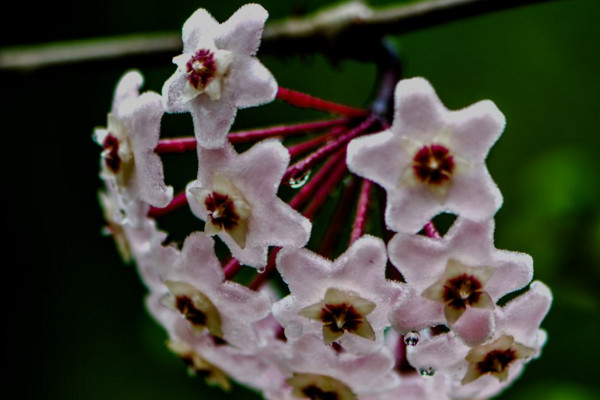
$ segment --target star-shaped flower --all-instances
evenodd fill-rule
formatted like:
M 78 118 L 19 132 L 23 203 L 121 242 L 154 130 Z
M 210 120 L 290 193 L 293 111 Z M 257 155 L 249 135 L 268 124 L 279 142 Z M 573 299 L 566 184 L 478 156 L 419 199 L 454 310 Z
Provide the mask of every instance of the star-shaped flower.
M 400 399 L 421 400 L 449 400 L 449 397 L 445 395 L 447 383 L 444 374 L 431 373 L 432 370 L 427 370 L 427 373 L 423 373 L 419 374 L 409 370 L 410 365 L 407 365 L 406 370 L 402 370 L 407 363 L 399 361 L 406 352 L 404 349 L 406 336 L 403 341 L 397 332 L 391 330 L 386 333 L 385 341 L 387 346 L 396 357 L 396 363 L 394 371 L 399 377 L 400 384 L 391 390 L 385 391 L 367 396 L 361 396 L 361 400 L 396 400 Z
M 253 291 L 237 283 L 225 280 L 222 266 L 214 252 L 214 241 L 199 232 L 190 235 L 185 241 L 180 256 L 170 264 L 162 267 L 162 279 L 164 283 L 162 290 L 154 290 L 151 297 L 158 300 L 149 302 L 149 307 L 153 315 L 166 327 L 174 327 L 173 319 L 184 320 L 187 331 L 200 338 L 207 334 L 224 340 L 238 349 L 249 349 L 257 346 L 258 339 L 252 324 L 266 317 L 270 309 L 270 300 L 266 294 Z
M 385 279 L 385 271 L 387 257 L 384 243 L 380 239 L 370 236 L 364 236 L 352 244 L 346 252 L 332 262 L 306 249 L 283 250 L 277 256 L 277 267 L 283 278 L 288 284 L 291 294 L 273 305 L 273 315 L 284 327 L 289 340 L 297 339 L 300 335 L 308 333 L 320 334 L 326 345 L 338 340 L 343 347 L 354 352 L 370 351 L 382 345 L 384 328 L 389 325 L 387 316 L 393 304 L 399 297 L 402 291 L 400 284 Z
M 307 398 L 313 400 L 329 399 L 350 400 L 356 400 L 362 396 L 391 389 L 398 385 L 399 379 L 392 371 L 394 361 L 391 353 L 384 348 L 377 352 L 360 355 L 356 355 L 348 353 L 337 353 L 333 348 L 324 348 L 321 339 L 314 335 L 306 335 L 291 344 L 291 352 L 287 354 L 281 354 L 275 361 L 287 378 L 280 388 L 273 388 L 265 393 L 265 397 L 269 399 L 286 399 Z
M 273 367 L 265 358 L 261 356 L 260 349 L 255 348 L 249 351 L 231 346 L 207 335 L 199 337 L 190 334 L 190 330 L 182 329 L 181 320 L 174 321 L 174 325 L 169 328 L 170 338 L 169 347 L 187 364 L 190 371 L 205 378 L 208 383 L 215 384 L 227 390 L 231 387 L 230 378 L 248 387 L 258 390 L 264 390 L 275 385 L 280 375 L 273 379 Z
M 161 265 L 170 264 L 167 258 L 171 257 L 174 249 L 169 246 L 161 246 L 167 235 L 157 227 L 156 221 L 148 216 L 149 205 L 145 202 L 133 200 L 126 203 L 114 185 L 110 184 L 97 194 L 103 210 L 106 225 L 103 232 L 113 237 L 118 251 L 125 262 L 135 261 L 139 273 L 142 280 L 149 288 L 155 284 L 162 285 L 159 278 Z
M 154 151 L 158 143 L 160 130 L 160 124 L 164 111 L 160 95 L 153 92 L 146 92 L 140 95 L 139 91 L 144 79 L 138 71 L 130 71 L 123 76 L 116 87 L 111 111 L 108 115 L 108 128 L 95 129 L 94 140 L 103 147 L 101 167 L 101 175 L 106 181 L 111 182 L 117 187 L 125 202 L 141 200 L 155 207 L 164 207 L 172 200 L 173 188 L 165 185 L 162 163 L 160 158 Z
M 428 369 L 445 374 L 448 378 L 448 396 L 457 399 L 488 398 L 496 395 L 520 375 L 525 364 L 532 359 L 538 357 L 546 339 L 546 333 L 538 327 L 547 313 L 552 301 L 550 290 L 539 281 L 532 283 L 528 291 L 495 310 L 494 314 L 496 329 L 494 336 L 484 343 L 471 347 L 458 340 L 452 332 L 426 338 L 417 345 L 408 349 L 408 361 L 417 369 Z
M 116 189 L 113 185 L 107 185 L 104 190 L 98 192 L 98 200 L 102 208 L 104 218 L 106 225 L 103 230 L 103 234 L 112 236 L 115 242 L 118 251 L 123 261 L 127 263 L 131 262 L 133 258 L 128 236 L 126 231 L 128 223 L 127 214 L 120 206 L 119 201 L 119 196 Z M 139 207 L 132 214 L 139 215 L 138 210 L 142 210 L 145 214 L 148 210 L 141 201 L 131 203 Z
M 300 247 L 306 244 L 310 236 L 311 223 L 277 196 L 278 187 L 289 162 L 289 153 L 279 141 L 260 142 L 244 153 L 238 155 L 228 142 L 222 149 L 210 149 L 198 148 L 199 167 L 198 179 L 188 185 L 186 192 L 190 208 L 197 217 L 205 221 L 205 234 L 210 235 L 218 235 L 229 247 L 234 257 L 242 263 L 259 268 L 266 265 L 268 246 L 284 246 Z
M 181 358 L 181 359 L 188 367 L 189 375 L 195 375 L 197 374 L 203 376 L 208 384 L 215 385 L 226 391 L 231 390 L 231 384 L 225 373 L 219 368 L 207 361 L 190 346 L 184 342 L 170 341 L 166 344 L 170 350 Z
M 445 210 L 474 220 L 481 221 L 492 217 L 501 205 L 502 199 L 500 192 L 488 173 L 484 160 L 489 149 L 501 134 L 505 124 L 504 116 L 491 101 L 482 101 L 458 111 L 450 111 L 445 108 L 428 81 L 421 78 L 401 80 L 396 86 L 394 120 L 389 130 L 355 139 L 348 146 L 347 161 L 349 169 L 358 175 L 374 181 L 387 191 L 386 223 L 393 231 L 417 232 L 435 215 Z
M 396 234 L 388 244 L 389 259 L 403 275 L 409 288 L 408 293 L 396 307 L 391 316 L 392 323 L 399 332 L 404 333 L 439 324 L 447 324 L 467 343 L 476 344 L 486 340 L 493 332 L 493 310 L 499 298 L 528 284 L 532 278 L 533 270 L 531 257 L 526 254 L 495 249 L 493 245 L 493 220 L 480 223 L 458 218 L 445 236 L 438 239 L 420 235 L 401 233 Z
M 265 318 L 257 320 L 264 312 L 264 299 L 270 296 L 262 289 L 260 294 L 230 282 L 224 282 L 230 288 L 220 292 L 226 299 L 217 299 L 213 293 L 209 297 L 222 305 L 225 300 L 231 305 L 237 301 L 237 311 L 219 306 L 219 312 L 232 313 L 231 317 L 227 316 L 222 320 L 223 338 L 207 334 L 198 335 L 194 329 L 190 329 L 190 322 L 173 311 L 172 307 L 165 307 L 165 284 L 160 290 L 153 286 L 147 300 L 147 306 L 151 313 L 166 330 L 169 337 L 168 347 L 184 361 L 190 373 L 204 377 L 209 384 L 215 384 L 226 390 L 231 386 L 230 379 L 261 392 L 277 385 L 285 379 L 265 352 L 273 352 L 281 356 L 285 351 L 284 342 L 276 341 L 279 346 L 275 347 L 272 338 L 267 338 L 261 330 L 271 330 L 273 318 L 269 315 Z M 205 250 L 209 253 L 208 244 L 212 244 L 213 240 L 197 234 L 195 239 L 206 244 Z M 171 259 L 164 259 L 169 268 L 179 264 Z M 197 263 L 201 254 L 193 252 L 189 254 Z M 239 325 L 227 326 L 227 319 Z M 210 272 L 207 277 L 210 282 Z M 232 289 L 236 285 L 238 289 Z
M 209 148 L 220 148 L 225 142 L 228 131 L 233 122 L 237 109 L 259 105 L 274 100 L 277 90 L 277 85 L 273 75 L 255 58 L 268 14 L 263 7 L 257 4 L 249 4 L 242 7 L 224 23 L 220 24 L 204 9 L 197 10 L 184 24 L 182 33 L 183 45 L 183 54 L 172 59 L 178 68 L 174 75 L 166 81 L 163 87 L 163 96 L 168 112 L 191 112 L 196 138 L 201 146 Z

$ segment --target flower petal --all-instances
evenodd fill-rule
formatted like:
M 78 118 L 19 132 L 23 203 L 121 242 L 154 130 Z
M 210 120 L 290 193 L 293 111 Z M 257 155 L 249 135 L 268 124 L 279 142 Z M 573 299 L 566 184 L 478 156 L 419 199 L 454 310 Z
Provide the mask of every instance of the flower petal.
M 268 17 L 268 13 L 263 7 L 258 4 L 246 4 L 236 11 L 228 20 L 221 24 L 221 31 L 214 40 L 218 47 L 235 52 L 252 56 L 257 52 L 261 39 L 265 23 Z

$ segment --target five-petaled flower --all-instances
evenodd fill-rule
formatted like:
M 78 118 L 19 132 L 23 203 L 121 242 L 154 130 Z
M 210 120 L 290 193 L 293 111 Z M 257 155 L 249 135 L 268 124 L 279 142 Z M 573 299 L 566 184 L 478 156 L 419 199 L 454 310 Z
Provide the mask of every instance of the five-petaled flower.
M 402 294 L 402 285 L 385 279 L 387 257 L 384 243 L 380 239 L 370 236 L 364 236 L 352 244 L 347 251 L 332 262 L 306 249 L 284 249 L 277 256 L 277 267 L 283 278 L 287 283 L 291 293 L 273 306 L 273 314 L 286 330 L 289 339 L 294 339 L 304 333 L 321 333 L 325 345 L 337 341 L 347 350 L 358 353 L 382 346 L 383 329 L 389 325 L 387 316 L 392 306 Z
M 255 57 L 268 13 L 259 4 L 249 4 L 242 7 L 224 23 L 220 24 L 204 9 L 199 9 L 185 22 L 182 33 L 183 43 L 183 54 L 174 58 L 174 62 L 179 68 L 163 87 L 163 98 L 168 112 L 190 112 L 193 118 L 195 134 L 199 145 L 209 148 L 220 148 L 225 144 L 228 131 L 234 120 L 237 109 L 260 105 L 272 101 L 277 93 L 277 85 L 273 76 Z
M 428 368 L 447 376 L 447 390 L 455 399 L 489 398 L 497 394 L 519 376 L 525 364 L 532 359 L 539 356 L 542 347 L 546 340 L 546 333 L 538 327 L 547 313 L 553 299 L 548 287 L 538 281 L 534 281 L 528 291 L 494 310 L 494 315 L 496 330 L 494 336 L 484 343 L 470 347 L 460 340 L 451 332 L 425 338 L 416 346 L 409 348 L 408 359 L 415 368 Z
M 197 336 L 209 335 L 221 339 L 238 348 L 247 349 L 257 345 L 258 338 L 252 324 L 266 317 L 270 308 L 270 301 L 266 294 L 253 291 L 237 283 L 225 280 L 221 264 L 214 252 L 214 241 L 201 233 L 196 233 L 189 236 L 184 242 L 182 251 L 169 259 L 161 268 L 161 278 L 163 285 L 154 285 L 150 308 L 154 315 L 166 325 L 173 325 L 172 320 L 176 314 L 184 321 L 188 331 Z
M 191 375 L 203 376 L 208 384 L 216 385 L 226 391 L 231 390 L 231 384 L 225 373 L 219 368 L 207 361 L 192 348 L 191 346 L 184 342 L 180 342 L 171 340 L 167 344 L 168 348 L 174 353 L 178 355 L 184 363 L 188 366 L 188 370 Z
M 383 348 L 379 351 L 359 355 L 347 353 L 338 354 L 336 350 L 330 347 L 323 347 L 322 339 L 312 334 L 308 334 L 291 344 L 291 351 L 278 354 L 274 356 L 274 361 L 287 378 L 281 382 L 280 386 L 275 386 L 264 393 L 267 399 L 283 399 L 290 400 L 303 397 L 313 400 L 329 399 L 354 400 L 371 393 L 385 391 L 398 385 L 399 379 L 391 370 L 393 363 L 393 357 L 387 349 Z
M 199 218 L 205 221 L 205 234 L 210 235 L 217 235 L 227 244 L 233 255 L 242 263 L 259 268 L 266 265 L 268 246 L 285 246 L 300 247 L 306 244 L 310 236 L 311 226 L 310 222 L 278 197 L 277 190 L 285 170 L 289 163 L 289 152 L 277 141 L 263 141 L 239 155 L 229 143 L 220 149 L 198 149 L 198 156 L 200 163 L 197 180 L 188 185 L 186 192 L 192 212 Z
M 495 249 L 492 240 L 494 228 L 493 220 L 479 223 L 459 217 L 451 228 L 443 238 L 431 238 L 421 235 L 397 233 L 388 244 L 389 259 L 404 277 L 410 289 L 393 311 L 391 318 L 395 328 L 400 332 L 418 331 L 422 329 L 440 324 L 449 325 L 462 339 L 471 344 L 477 344 L 487 339 L 494 329 L 493 310 L 497 301 L 506 294 L 521 288 L 529 283 L 533 274 L 532 258 L 526 254 Z
M 115 91 L 112 109 L 108 116 L 108 124 L 107 128 L 96 129 L 94 136 L 97 143 L 101 145 L 103 149 L 102 155 L 101 176 L 106 180 L 113 183 L 117 188 L 122 197 L 122 203 L 141 200 L 153 206 L 162 207 L 168 204 L 172 197 L 173 189 L 164 184 L 163 170 L 161 159 L 154 151 L 159 139 L 160 123 L 164 112 L 161 99 L 157 93 L 151 92 L 139 94 L 139 89 L 144 79 L 138 71 L 130 71 L 122 77 Z
M 481 221 L 492 217 L 501 205 L 502 199 L 500 192 L 492 180 L 484 163 L 488 150 L 501 134 L 505 124 L 504 116 L 491 101 L 482 101 L 458 111 L 450 111 L 445 108 L 429 83 L 420 77 L 400 81 L 396 86 L 394 119 L 391 127 L 383 132 L 355 139 L 349 144 L 347 160 L 350 170 L 358 175 L 374 181 L 387 191 L 386 224 L 394 231 L 417 232 L 434 216 L 443 211 L 449 211 L 474 220 Z

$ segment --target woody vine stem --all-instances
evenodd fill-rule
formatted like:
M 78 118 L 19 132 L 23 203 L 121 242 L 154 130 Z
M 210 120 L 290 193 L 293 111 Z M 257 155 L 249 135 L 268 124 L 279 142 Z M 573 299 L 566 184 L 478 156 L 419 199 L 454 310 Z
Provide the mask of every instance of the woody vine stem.
M 335 59 L 361 57 L 353 49 L 353 43 L 376 42 L 387 35 L 404 33 L 496 11 L 556 0 L 426 0 L 409 4 L 390 6 L 380 9 L 370 7 L 360 0 L 346 2 L 315 14 L 272 22 L 265 27 L 261 52 L 280 56 L 290 54 L 291 48 L 295 54 L 320 52 Z M 127 57 L 141 59 L 146 63 L 161 61 L 165 55 L 171 54 L 181 48 L 181 40 L 177 32 L 150 33 L 19 46 L 0 49 L 0 69 L 7 70 L 26 71 L 74 63 L 110 61 Z

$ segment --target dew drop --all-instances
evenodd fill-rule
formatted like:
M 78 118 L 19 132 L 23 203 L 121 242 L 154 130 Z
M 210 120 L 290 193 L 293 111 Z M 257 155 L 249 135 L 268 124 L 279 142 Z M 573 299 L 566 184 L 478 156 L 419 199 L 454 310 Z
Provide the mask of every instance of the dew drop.
M 434 369 L 430 367 L 426 368 L 423 368 L 419 370 L 420 375 L 426 377 L 430 377 L 434 375 L 435 373 Z
M 311 170 L 308 170 L 301 173 L 292 177 L 288 180 L 288 185 L 292 188 L 297 189 L 303 186 L 309 179 L 311 174 Z
M 412 331 L 407 333 L 404 337 L 404 341 L 407 346 L 413 346 L 417 345 L 420 339 L 420 337 L 419 333 L 415 331 Z
M 125 225 L 127 222 L 127 216 L 124 210 L 120 209 L 116 209 L 112 214 L 112 222 L 113 222 L 118 225 Z
M 257 267 L 257 272 L 260 274 L 264 273 L 266 270 L 266 266 L 259 266 L 261 267 Z

